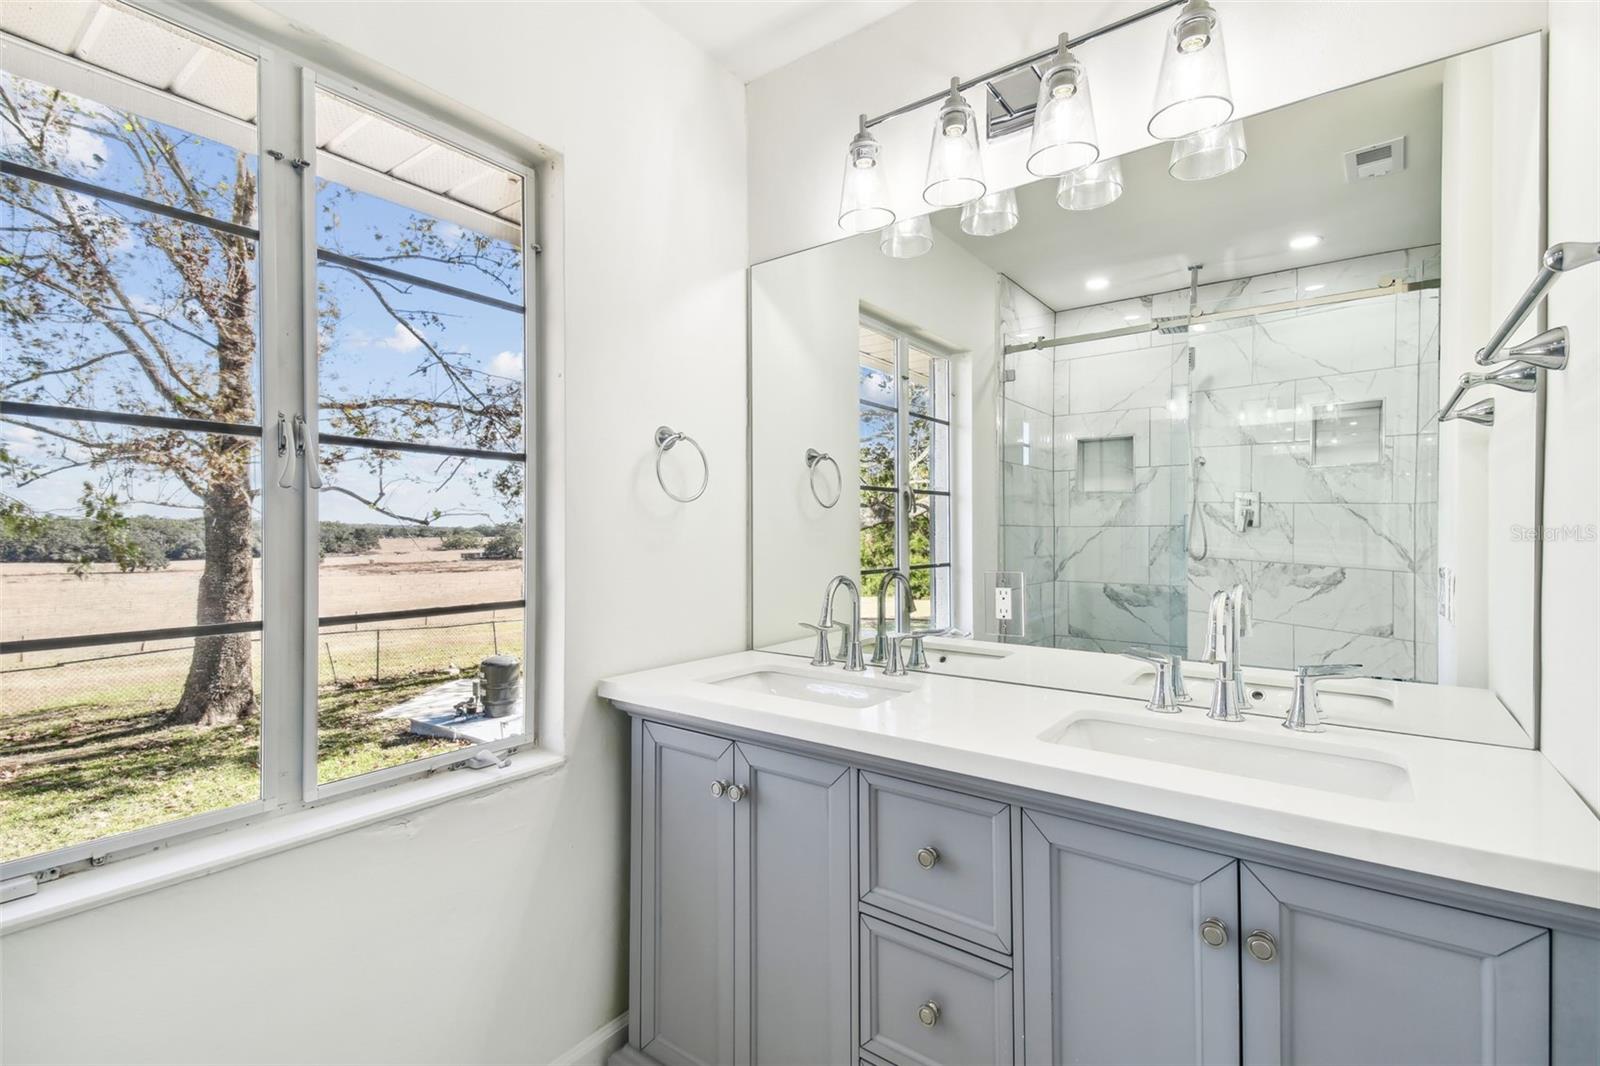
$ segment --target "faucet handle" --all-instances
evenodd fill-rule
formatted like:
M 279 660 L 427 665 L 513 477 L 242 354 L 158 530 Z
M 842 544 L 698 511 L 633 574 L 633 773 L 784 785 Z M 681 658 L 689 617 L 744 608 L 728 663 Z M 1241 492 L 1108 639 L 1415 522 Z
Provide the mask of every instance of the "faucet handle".
M 1361 664 L 1306 664 L 1295 668 L 1295 677 L 1290 707 L 1282 724 L 1284 728 L 1299 732 L 1324 732 L 1321 710 L 1315 685 L 1317 679 L 1327 677 L 1351 676 L 1362 670 Z
M 1358 675 L 1364 668 L 1362 664 L 1307 664 L 1295 667 L 1294 672 L 1298 678 L 1308 678 L 1354 676 Z
M 828 636 L 832 629 L 837 628 L 837 623 L 830 622 L 819 624 L 801 621 L 800 625 L 805 628 L 814 631 L 816 635 L 816 641 L 815 650 L 810 662 L 812 666 L 827 666 L 832 665 L 833 659 L 828 641 Z
M 1159 713 L 1178 713 L 1181 709 L 1173 693 L 1173 656 L 1148 649 L 1131 649 L 1122 651 L 1123 656 L 1152 665 L 1155 669 L 1154 685 L 1150 698 L 1146 704 L 1146 709 Z

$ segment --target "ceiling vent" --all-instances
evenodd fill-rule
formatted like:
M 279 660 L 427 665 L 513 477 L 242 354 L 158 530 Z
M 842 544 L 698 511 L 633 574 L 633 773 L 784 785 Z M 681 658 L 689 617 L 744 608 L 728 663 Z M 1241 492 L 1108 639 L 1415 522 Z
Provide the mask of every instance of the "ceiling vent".
M 1405 137 L 1400 137 L 1391 140 L 1355 149 L 1344 154 L 1344 170 L 1347 183 L 1391 175 L 1405 169 Z

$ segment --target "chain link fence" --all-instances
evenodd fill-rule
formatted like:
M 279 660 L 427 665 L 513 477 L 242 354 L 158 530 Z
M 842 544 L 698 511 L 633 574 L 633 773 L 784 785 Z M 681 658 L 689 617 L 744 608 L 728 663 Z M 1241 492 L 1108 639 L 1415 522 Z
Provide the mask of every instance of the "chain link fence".
M 504 611 L 487 618 L 464 620 L 458 615 L 416 619 L 390 624 L 344 626 L 318 632 L 318 690 L 324 692 L 342 687 L 439 675 L 473 675 L 483 657 L 498 653 L 525 659 L 522 611 Z M 153 711 L 174 706 L 181 695 L 192 656 L 192 640 L 152 646 L 138 645 L 9 656 L 0 666 L 0 711 L 12 714 L 78 707 L 143 707 Z M 260 636 L 253 635 L 253 677 L 258 696 L 261 689 Z

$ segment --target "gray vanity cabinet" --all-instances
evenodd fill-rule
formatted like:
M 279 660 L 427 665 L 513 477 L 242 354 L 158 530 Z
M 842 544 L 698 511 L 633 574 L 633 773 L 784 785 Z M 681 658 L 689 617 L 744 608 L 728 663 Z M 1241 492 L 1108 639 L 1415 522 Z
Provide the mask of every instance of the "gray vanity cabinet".
M 850 777 L 846 765 L 739 742 L 735 750 L 735 781 L 748 791 L 735 810 L 734 952 L 735 956 L 735 1062 L 741 1066 L 847 1062 L 851 1056 L 851 964 Z
M 851 1057 L 851 967 L 850 788 L 848 767 L 823 760 L 718 738 L 656 722 L 640 722 L 637 746 L 637 887 L 649 904 L 635 910 L 637 944 L 633 996 L 638 1011 L 630 1043 L 662 1066 L 845 1062 Z
M 638 911 L 636 1046 L 664 1066 L 712 1066 L 734 1061 L 734 804 L 710 793 L 712 782 L 733 782 L 735 745 L 730 741 L 650 721 L 641 725 L 639 760 L 639 876 L 644 897 L 651 903 Z
M 1548 1062 L 1550 1042 L 1550 933 L 1541 928 L 1262 865 L 1244 864 L 1241 876 L 1241 919 L 1247 936 L 1242 961 L 1244 1065 L 1368 1063 L 1443 1064 Z
M 1239 1063 L 1238 863 L 1230 857 L 1027 809 L 1022 828 L 1024 1022 L 1023 1061 L 1030 1064 Z
M 1595 1063 L 1600 946 L 1585 915 L 1578 935 L 1512 899 L 1503 918 L 1475 910 L 1474 897 L 1446 885 L 1437 901 L 1406 894 L 1393 878 L 1329 860 L 1304 868 L 1274 846 L 1219 847 L 1216 836 L 1123 818 L 1111 823 L 1016 791 L 890 764 L 851 767 L 824 750 L 725 738 L 640 717 L 634 720 L 633 837 L 629 1045 L 611 1056 L 610 1066 L 763 1066 L 856 1063 L 872 1066 L 1008 1066 L 1026 1064 L 1512 1064 Z

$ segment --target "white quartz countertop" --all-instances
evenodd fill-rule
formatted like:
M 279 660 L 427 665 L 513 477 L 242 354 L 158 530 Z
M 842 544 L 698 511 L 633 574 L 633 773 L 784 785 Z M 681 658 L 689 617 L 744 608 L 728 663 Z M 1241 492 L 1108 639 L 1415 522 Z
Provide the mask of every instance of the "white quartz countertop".
M 1532 749 L 1532 740 L 1493 692 L 1479 688 L 1354 677 L 1322 679 L 1318 684 L 1326 724 Z M 1153 685 L 1149 666 L 1119 655 L 967 639 L 927 638 L 929 672 L 1002 682 L 1146 699 Z M 1265 667 L 1244 666 L 1245 680 L 1264 688 L 1265 696 L 1249 713 L 1281 720 L 1288 708 L 1293 672 Z M 1184 680 L 1197 697 L 1208 698 L 1217 667 L 1188 659 L 1183 664 Z M 814 640 L 803 638 L 763 649 L 810 660 Z
M 1366 730 L 1334 730 L 1316 735 L 1287 733 L 1272 718 L 1252 717 L 1241 723 L 1211 722 L 1199 708 L 1164 716 L 1145 711 L 1142 700 L 931 674 L 882 679 L 876 669 L 854 675 L 765 651 L 748 651 L 605 679 L 598 688 L 603 698 L 705 722 L 706 729 L 728 726 L 888 759 L 1359 860 L 1591 908 L 1600 908 L 1600 822 L 1538 751 Z M 1370 798 L 1053 742 L 1065 722 L 1084 717 L 1249 740 L 1279 748 L 1301 748 L 1403 766 L 1409 777 L 1409 795 Z M 897 694 L 872 706 L 836 706 L 711 683 L 759 670 L 894 688 Z

